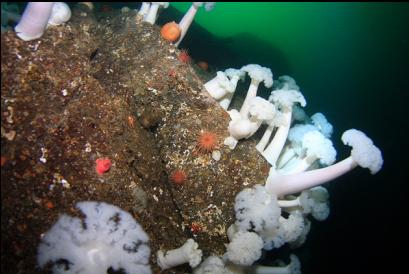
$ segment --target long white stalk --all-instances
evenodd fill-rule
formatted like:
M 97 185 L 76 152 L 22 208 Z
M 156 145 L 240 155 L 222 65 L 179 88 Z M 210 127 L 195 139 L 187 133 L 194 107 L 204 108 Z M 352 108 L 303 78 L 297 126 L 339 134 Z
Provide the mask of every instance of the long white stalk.
M 292 147 L 288 145 L 286 146 L 285 146 L 280 156 L 277 161 L 276 165 L 277 169 L 285 168 L 290 162 L 292 160 L 297 156 L 293 147 Z
M 284 175 L 280 174 L 274 170 L 270 173 L 265 186 L 268 191 L 278 196 L 278 197 L 282 196 L 296 193 L 322 184 L 332 180 L 346 173 L 354 168 L 358 165 L 350 155 L 349 157 L 331 166 L 319 169 L 293 174 L 288 175 Z
M 312 164 L 314 164 L 317 159 L 316 157 L 311 157 L 309 158 L 305 157 L 301 159 L 299 159 L 297 160 L 292 162 L 291 165 L 286 165 L 283 169 L 279 169 L 278 171 L 279 173 L 284 175 L 293 174 L 297 173 L 304 172 L 312 166 Z
M 200 6 L 195 4 L 192 4 L 188 11 L 186 13 L 178 24 L 181 30 L 181 34 L 179 39 L 175 44 L 175 45 L 177 48 L 185 36 L 189 28 L 192 23 L 197 12 Z
M 291 119 L 292 115 L 291 109 L 288 111 L 283 112 L 284 124 L 279 126 L 272 140 L 265 150 L 261 153 L 267 161 L 273 166 L 275 166 L 278 158 L 279 157 L 284 146 L 287 138 L 291 123 Z
M 26 7 L 19 23 L 16 25 L 15 30 L 18 37 L 25 41 L 28 41 L 40 38 L 43 34 L 47 26 L 48 21 L 51 15 L 54 2 L 29 2 Z
M 228 92 L 219 102 L 220 106 L 225 110 L 227 110 L 231 102 L 235 92 L 234 91 L 232 92 Z M 232 77 L 230 81 L 235 90 L 237 86 L 238 80 L 240 79 L 239 76 L 236 75 Z
M 241 113 L 242 117 L 248 117 L 249 110 L 250 104 L 250 100 L 255 97 L 257 96 L 257 90 L 260 82 L 257 80 L 253 78 L 251 81 L 247 94 L 240 110 L 240 115 Z
M 274 130 L 275 126 L 273 122 L 272 122 L 270 123 L 269 123 L 262 137 L 256 146 L 256 148 L 261 154 L 263 150 L 264 150 L 267 145 Z

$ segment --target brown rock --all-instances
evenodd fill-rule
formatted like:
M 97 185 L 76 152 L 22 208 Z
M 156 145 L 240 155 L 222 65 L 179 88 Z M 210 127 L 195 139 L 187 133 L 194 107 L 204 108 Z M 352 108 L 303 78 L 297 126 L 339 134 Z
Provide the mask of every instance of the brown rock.
M 3 132 L 17 132 L 12 140 L 2 133 L 2 155 L 7 155 L 8 163 L 1 168 L 2 213 L 1 224 L 1 270 L 7 273 L 36 273 L 36 250 L 42 234 L 48 230 L 61 213 L 76 214 L 75 203 L 86 200 L 102 201 L 116 205 L 130 212 L 149 235 L 152 252 L 152 270 L 159 272 L 156 262 L 156 250 L 180 247 L 190 237 L 195 238 L 205 255 L 212 253 L 222 254 L 227 240 L 225 231 L 234 220 L 234 196 L 243 188 L 265 181 L 265 161 L 257 154 L 252 141 L 241 142 L 233 152 L 221 143 L 227 136 L 228 114 L 205 92 L 202 82 L 191 67 L 177 60 L 178 50 L 160 38 L 159 28 L 135 20 L 136 13 L 132 12 L 101 20 L 97 25 L 91 11 L 73 10 L 73 18 L 67 25 L 48 28 L 41 39 L 25 42 L 17 38 L 12 31 L 1 36 L 1 93 L 2 126 L 10 119 L 9 110 L 13 108 L 13 121 Z M 218 149 L 221 153 L 220 161 L 213 160 L 210 153 L 197 150 L 197 137 L 203 131 L 213 132 L 219 138 Z M 111 170 L 100 177 L 95 173 L 95 160 L 101 157 L 109 158 L 112 163 Z M 168 178 L 174 169 L 181 169 L 188 172 L 187 182 L 180 186 L 172 184 Z M 183 266 L 167 271 L 171 273 L 185 273 L 191 270 Z M 44 205 L 41 200 L 53 202 Z

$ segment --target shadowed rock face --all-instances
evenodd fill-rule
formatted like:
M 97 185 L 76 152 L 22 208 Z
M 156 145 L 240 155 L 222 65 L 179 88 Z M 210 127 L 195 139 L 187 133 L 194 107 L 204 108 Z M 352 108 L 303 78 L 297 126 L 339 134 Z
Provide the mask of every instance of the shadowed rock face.
M 131 213 L 149 235 L 152 252 L 151 261 L 153 272 L 159 272 L 156 262 L 156 250 L 161 249 L 172 249 L 181 245 L 189 238 L 194 238 L 206 255 L 211 253 L 222 254 L 228 241 L 225 232 L 234 219 L 234 196 L 245 187 L 264 182 L 270 166 L 257 154 L 252 141 L 241 142 L 233 152 L 221 144 L 228 135 L 227 128 L 230 116 L 203 90 L 203 84 L 191 66 L 178 60 L 179 51 L 160 38 L 159 27 L 140 22 L 134 12 L 116 14 L 96 20 L 88 10 L 76 8 L 70 23 L 48 29 L 42 38 L 28 42 L 20 41 L 12 31 L 1 36 L 1 134 L 2 138 L 1 189 L 2 210 L 1 227 L 1 269 L 8 273 L 42 273 L 35 268 L 36 250 L 42 234 L 46 232 L 62 213 L 76 215 L 75 203 L 84 200 L 102 201 L 116 205 Z M 197 138 L 203 130 L 215 133 L 222 158 L 218 161 L 198 148 Z M 100 158 L 109 158 L 113 164 L 108 172 L 100 176 L 95 171 L 95 161 Z M 169 178 L 175 169 L 183 170 L 187 178 L 183 184 L 175 185 Z M 190 272 L 190 268 L 181 266 L 171 271 L 182 273 Z

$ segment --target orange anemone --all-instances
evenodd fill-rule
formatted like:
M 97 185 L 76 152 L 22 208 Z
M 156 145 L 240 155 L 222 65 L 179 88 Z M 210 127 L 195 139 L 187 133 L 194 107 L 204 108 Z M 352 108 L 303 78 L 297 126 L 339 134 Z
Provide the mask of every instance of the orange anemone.
M 217 144 L 217 135 L 211 132 L 204 132 L 202 133 L 201 133 L 198 139 L 198 144 L 199 150 L 206 153 L 206 152 L 210 152 L 214 150 L 216 148 Z
M 164 39 L 170 42 L 174 42 L 178 40 L 181 34 L 181 30 L 178 24 L 173 21 L 174 22 L 170 22 L 164 25 L 161 30 L 161 34 Z
M 197 64 L 199 67 L 205 71 L 209 71 L 208 70 L 209 67 L 207 62 L 203 61 L 199 61 Z

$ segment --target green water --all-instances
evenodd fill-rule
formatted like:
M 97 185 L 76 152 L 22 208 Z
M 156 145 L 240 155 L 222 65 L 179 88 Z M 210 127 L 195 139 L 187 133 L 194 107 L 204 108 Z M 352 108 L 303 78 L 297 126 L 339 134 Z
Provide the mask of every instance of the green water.
M 369 134 L 382 134 L 384 130 L 379 127 L 379 121 L 396 120 L 396 115 L 403 116 L 403 110 L 398 114 L 392 112 L 404 109 L 403 102 L 395 99 L 400 96 L 406 96 L 404 92 L 409 87 L 407 74 L 409 74 L 409 3 L 269 3 L 255 2 L 236 3 L 222 2 L 216 4 L 212 11 L 207 12 L 202 8 L 198 11 L 194 23 L 180 46 L 189 50 L 195 59 L 204 59 L 219 70 L 231 67 L 238 68 L 249 63 L 256 63 L 271 68 L 275 78 L 283 74 L 287 74 L 295 78 L 307 100 L 307 113 L 323 112 L 335 126 L 335 132 L 338 138 L 343 131 L 351 127 L 367 129 Z M 190 3 L 175 2 L 160 15 L 165 20 L 174 20 L 178 22 L 189 7 Z M 385 107 L 392 107 L 390 111 L 378 111 Z M 176 8 L 177 13 L 172 13 L 172 9 Z

